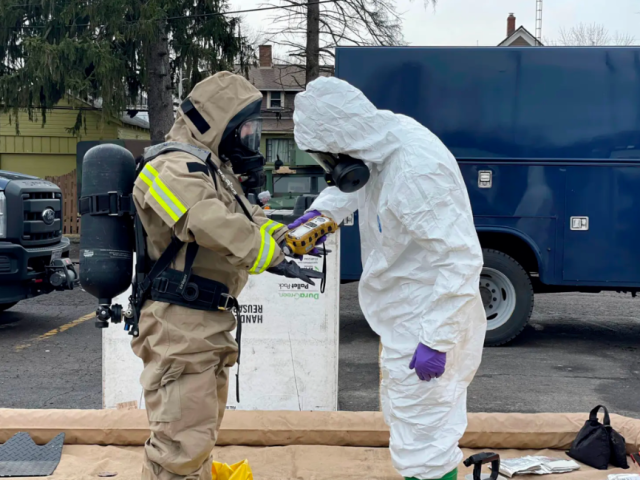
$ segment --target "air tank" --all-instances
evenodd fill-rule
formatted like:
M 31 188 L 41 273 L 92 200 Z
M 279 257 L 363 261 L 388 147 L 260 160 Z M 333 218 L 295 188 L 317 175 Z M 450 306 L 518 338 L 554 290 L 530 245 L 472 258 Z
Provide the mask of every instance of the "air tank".
M 131 283 L 133 271 L 134 234 L 132 217 L 127 214 L 118 214 L 113 210 L 117 204 L 116 196 L 131 195 L 135 178 L 135 161 L 133 155 L 123 147 L 113 144 L 103 144 L 91 148 L 84 156 L 82 167 L 82 187 L 81 197 L 87 203 L 87 197 L 93 197 L 94 206 L 99 201 L 99 210 L 111 209 L 111 214 L 84 213 L 81 218 L 80 259 L 80 281 L 84 290 L 98 299 L 100 305 L 110 305 L 113 298 L 127 290 Z

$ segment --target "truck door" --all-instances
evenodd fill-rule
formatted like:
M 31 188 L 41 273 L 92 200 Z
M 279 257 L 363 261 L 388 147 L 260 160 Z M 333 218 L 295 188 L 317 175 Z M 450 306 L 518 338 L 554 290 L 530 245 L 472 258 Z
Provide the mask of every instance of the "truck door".
M 640 208 L 640 165 L 618 165 L 567 167 L 567 183 L 564 225 L 563 280 L 574 282 L 595 282 L 599 285 L 614 283 L 630 286 L 638 284 L 638 267 L 640 263 L 640 231 L 637 220 L 637 214 Z

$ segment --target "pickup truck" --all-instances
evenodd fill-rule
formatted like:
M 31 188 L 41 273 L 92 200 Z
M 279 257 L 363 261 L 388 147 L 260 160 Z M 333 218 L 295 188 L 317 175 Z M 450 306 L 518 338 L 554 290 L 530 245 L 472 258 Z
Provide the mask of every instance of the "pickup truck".
M 62 235 L 62 194 L 59 188 L 54 184 L 32 176 L 12 172 L 0 171 L 0 312 L 7 310 L 22 300 L 58 290 L 72 289 L 77 280 L 77 275 L 69 257 L 70 241 Z

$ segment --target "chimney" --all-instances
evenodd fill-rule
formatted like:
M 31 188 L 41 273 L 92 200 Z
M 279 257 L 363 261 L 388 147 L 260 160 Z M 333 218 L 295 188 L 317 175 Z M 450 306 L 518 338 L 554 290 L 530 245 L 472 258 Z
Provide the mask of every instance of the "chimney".
M 516 19 L 513 13 L 510 13 L 508 18 L 507 21 L 507 37 L 509 37 L 514 33 L 516 29 L 515 24 L 516 26 Z
M 272 68 L 272 45 L 259 45 L 259 64 L 260 68 Z

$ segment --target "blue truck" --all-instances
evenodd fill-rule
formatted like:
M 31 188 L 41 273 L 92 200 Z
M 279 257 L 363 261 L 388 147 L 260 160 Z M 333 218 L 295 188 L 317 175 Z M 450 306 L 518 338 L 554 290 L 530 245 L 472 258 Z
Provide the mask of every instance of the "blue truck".
M 635 219 L 640 209 L 640 48 L 624 47 L 557 48 L 537 47 L 450 48 L 396 47 L 357 47 L 336 49 L 336 75 L 357 87 L 379 108 L 411 116 L 433 131 L 456 156 L 468 189 L 485 261 L 480 286 L 488 321 L 486 345 L 501 345 L 515 338 L 525 327 L 533 310 L 534 293 L 622 291 L 634 294 L 640 289 L 640 223 Z M 357 226 L 343 229 L 342 281 L 357 280 L 361 272 Z

